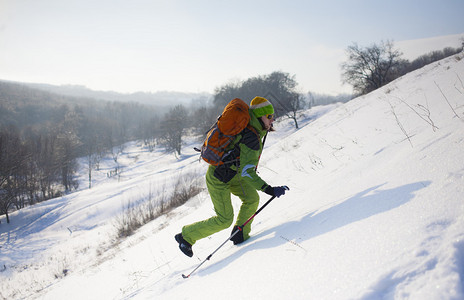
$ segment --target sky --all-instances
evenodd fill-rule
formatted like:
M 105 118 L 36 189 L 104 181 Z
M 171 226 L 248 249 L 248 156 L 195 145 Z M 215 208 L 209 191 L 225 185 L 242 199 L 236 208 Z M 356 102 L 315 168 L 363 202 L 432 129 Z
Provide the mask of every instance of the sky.
M 110 90 L 124 93 L 169 91 L 213 93 L 215 89 L 225 84 L 279 71 L 295 76 L 300 91 L 333 94 L 351 92 L 351 86 L 342 85 L 340 64 L 346 60 L 345 48 L 354 43 L 364 47 L 389 40 L 408 49 L 413 41 L 445 36 L 453 36 L 452 46 L 459 46 L 459 37 L 464 35 L 464 2 L 460 0 L 426 1 L 395 0 L 391 1 L 358 0 L 354 1 L 293 1 L 263 0 L 213 1 L 103 0 L 0 0 L 0 79 L 24 82 L 83 85 L 94 90 Z M 425 51 L 440 49 L 447 45 L 434 43 L 420 46 Z

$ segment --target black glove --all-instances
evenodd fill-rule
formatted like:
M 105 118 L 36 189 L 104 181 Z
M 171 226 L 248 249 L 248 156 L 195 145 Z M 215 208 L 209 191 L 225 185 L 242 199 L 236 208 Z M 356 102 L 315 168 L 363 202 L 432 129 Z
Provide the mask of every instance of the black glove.
M 286 186 L 279 186 L 273 187 L 269 185 L 268 184 L 264 190 L 265 193 L 272 196 L 279 197 L 285 194 L 285 191 L 290 189 Z

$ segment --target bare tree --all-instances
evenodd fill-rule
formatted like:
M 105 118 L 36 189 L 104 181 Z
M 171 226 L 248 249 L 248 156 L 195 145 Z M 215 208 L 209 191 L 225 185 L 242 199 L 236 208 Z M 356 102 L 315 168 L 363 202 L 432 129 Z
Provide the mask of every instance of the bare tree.
M 211 129 L 212 124 L 214 124 L 218 117 L 220 113 L 218 113 L 217 109 L 212 107 L 203 106 L 193 111 L 191 116 L 191 120 L 197 134 L 201 134 L 203 139 L 205 134 Z
M 217 109 L 219 114 L 225 106 L 226 106 L 228 102 L 235 98 L 241 98 L 241 99 L 246 101 L 245 95 L 241 92 L 242 82 L 231 82 L 216 88 L 213 100 L 214 104 L 218 107 L 221 107 Z
M 82 146 L 87 159 L 88 172 L 89 190 L 92 186 L 92 171 L 94 166 L 98 165 L 100 159 L 102 155 L 103 149 L 102 140 L 103 142 L 103 124 L 100 124 L 99 120 L 87 117 L 86 117 L 82 127 Z
M 15 176 L 22 166 L 22 160 L 20 156 L 19 157 L 21 145 L 19 134 L 14 126 L 7 129 L 1 129 L 0 132 L 0 214 L 5 214 L 8 224 L 10 221 L 8 211 L 13 204 L 18 193 L 18 189 L 19 187 L 17 183 L 18 176 Z
M 368 93 L 384 85 L 394 79 L 395 69 L 399 67 L 403 61 L 399 57 L 403 54 L 399 51 L 394 49 L 393 43 L 389 41 L 385 42 L 381 42 L 380 46 L 375 44 L 370 47 L 362 48 L 355 43 L 347 48 L 348 61 L 342 64 L 342 81 L 353 86 L 354 92 L 361 95 Z
M 284 109 L 280 111 L 288 118 L 293 120 L 295 125 L 295 129 L 299 129 L 298 120 L 298 112 L 304 108 L 305 104 L 304 98 L 302 94 L 294 92 L 288 95 L 287 95 L 285 99 L 280 99 L 270 92 L 264 97 L 269 99 L 273 103 L 275 103 Z
M 176 155 L 181 155 L 182 141 L 182 137 L 185 131 L 188 126 L 188 115 L 187 111 L 183 105 L 177 105 L 169 111 L 169 112 L 164 118 L 161 125 L 162 134 L 161 138 L 163 143 L 168 151 L 175 151 Z
M 156 144 L 157 138 L 159 135 L 159 127 L 160 121 L 158 117 L 159 116 L 154 116 L 145 121 L 145 122 L 141 130 L 145 146 L 147 146 L 150 152 L 154 151 Z
M 52 133 L 48 135 L 40 135 L 35 139 L 36 146 L 33 155 L 35 156 L 35 160 L 37 164 L 37 168 L 36 175 L 38 178 L 41 195 L 42 200 L 48 199 L 53 197 L 54 193 L 52 186 L 58 179 L 58 173 L 59 169 L 58 158 L 56 154 L 57 150 L 57 137 Z
M 58 150 L 57 152 L 59 164 L 61 171 L 61 177 L 62 183 L 66 191 L 68 191 L 77 186 L 78 183 L 74 180 L 73 176 L 76 171 L 77 167 L 76 163 L 77 151 L 78 148 L 82 143 L 78 135 L 79 130 L 82 125 L 82 116 L 79 110 L 76 110 L 65 108 L 64 118 L 58 126 L 57 145 Z

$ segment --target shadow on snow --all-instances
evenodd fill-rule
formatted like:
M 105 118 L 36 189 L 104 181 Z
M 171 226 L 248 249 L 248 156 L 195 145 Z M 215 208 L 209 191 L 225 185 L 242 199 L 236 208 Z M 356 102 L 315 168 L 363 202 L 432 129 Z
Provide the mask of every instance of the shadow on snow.
M 288 242 L 288 240 L 297 240 L 300 242 L 314 238 L 338 229 L 350 224 L 393 209 L 402 205 L 414 198 L 414 192 L 426 187 L 430 185 L 431 181 L 422 181 L 401 186 L 391 189 L 380 189 L 384 184 L 372 187 L 363 191 L 336 205 L 321 211 L 319 209 L 307 214 L 301 220 L 287 222 L 271 228 L 251 237 L 251 240 L 262 239 L 252 243 L 246 243 L 236 252 L 233 255 L 213 264 L 198 273 L 201 276 L 206 276 L 219 270 L 232 263 L 242 255 L 249 250 L 265 249 L 280 246 Z M 287 239 L 279 238 L 283 236 Z

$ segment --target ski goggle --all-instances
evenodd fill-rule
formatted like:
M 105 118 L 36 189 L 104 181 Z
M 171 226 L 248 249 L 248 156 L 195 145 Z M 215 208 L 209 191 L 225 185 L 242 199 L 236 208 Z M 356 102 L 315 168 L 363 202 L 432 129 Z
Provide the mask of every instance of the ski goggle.
M 274 119 L 274 114 L 267 114 L 265 115 L 267 119 L 271 120 Z

